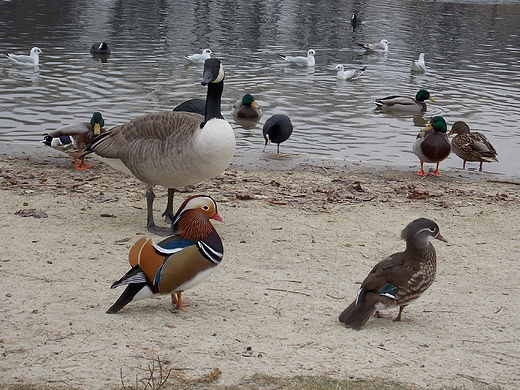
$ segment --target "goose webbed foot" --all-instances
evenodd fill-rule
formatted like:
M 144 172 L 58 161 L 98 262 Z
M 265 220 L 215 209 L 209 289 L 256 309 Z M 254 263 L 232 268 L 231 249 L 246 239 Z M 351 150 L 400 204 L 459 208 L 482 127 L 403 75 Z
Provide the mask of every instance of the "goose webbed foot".
M 147 226 L 147 230 L 151 233 L 159 236 L 163 236 L 163 237 L 172 235 L 172 232 L 171 228 L 160 227 L 154 224 L 148 224 Z

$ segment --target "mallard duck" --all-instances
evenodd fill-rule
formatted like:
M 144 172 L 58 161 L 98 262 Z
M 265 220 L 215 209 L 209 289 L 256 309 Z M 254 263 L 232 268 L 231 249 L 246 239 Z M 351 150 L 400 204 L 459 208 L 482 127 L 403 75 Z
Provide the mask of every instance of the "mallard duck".
M 393 254 L 376 264 L 362 283 L 356 298 L 339 316 L 339 321 L 354 329 L 360 329 L 370 318 L 375 313 L 379 317 L 379 310 L 399 306 L 399 314 L 393 321 L 402 321 L 402 312 L 406 306 L 421 296 L 431 285 L 435 279 L 436 273 L 436 252 L 429 240 L 436 239 L 446 242 L 448 241 L 440 234 L 439 226 L 432 220 L 425 218 L 419 218 L 408 224 L 401 233 L 401 237 L 406 243 L 405 251 Z
M 314 57 L 316 54 L 315 50 L 311 49 L 309 49 L 306 57 L 298 56 L 291 56 L 283 55 L 279 54 L 280 57 L 287 61 L 291 63 L 299 66 L 310 67 L 315 66 L 315 59 Z
M 192 112 L 197 113 L 201 115 L 205 115 L 206 105 L 206 101 L 207 100 L 203 99 L 193 98 L 195 99 L 190 99 L 183 102 L 174 108 L 173 111 L 179 111 Z
M 483 162 L 498 162 L 496 150 L 484 134 L 477 132 L 471 132 L 469 127 L 464 121 L 456 121 L 452 126 L 451 130 L 448 135 L 457 134 L 452 140 L 451 145 L 455 154 L 463 160 L 463 169 L 465 169 L 466 161 L 475 161 L 479 162 L 479 171 L 482 171 L 482 166 Z
M 418 113 L 427 111 L 425 100 L 435 101 L 427 90 L 421 89 L 416 94 L 415 98 L 403 96 L 394 95 L 383 98 L 377 99 L 374 102 L 378 108 L 381 108 L 389 111 L 414 112 Z
M 204 49 L 203 49 L 201 54 L 199 54 L 185 55 L 184 58 L 191 62 L 196 63 L 204 63 L 207 59 L 211 58 L 212 51 L 208 48 Z
M 351 69 L 345 70 L 344 66 L 340 64 L 339 64 L 333 69 L 338 72 L 337 73 L 337 79 L 340 80 L 353 80 L 359 78 L 359 77 L 366 69 L 366 67 L 355 69 Z
M 260 108 L 256 102 L 255 103 L 254 97 L 250 94 L 245 94 L 241 100 L 237 100 L 233 106 L 231 113 L 233 117 L 237 118 L 258 119 L 262 116 L 262 112 Z
M 389 44 L 388 40 L 384 39 L 380 40 L 382 41 L 366 44 L 368 43 L 357 43 L 366 50 L 372 52 L 388 52 L 389 50 Z
M 448 157 L 451 151 L 451 145 L 447 136 L 447 125 L 443 117 L 439 116 L 436 116 L 431 119 L 429 123 L 417 136 L 416 140 L 413 145 L 413 151 L 420 160 L 420 171 L 414 173 L 417 175 L 425 176 L 429 174 L 424 171 L 423 166 L 424 162 L 431 163 L 436 163 L 436 167 L 432 175 L 437 176 L 444 176 L 439 171 L 439 164 Z
M 30 52 L 30 55 L 24 55 L 6 54 L 7 58 L 17 65 L 22 65 L 35 66 L 39 64 L 39 54 L 43 54 L 43 52 L 37 47 L 33 47 Z
M 60 128 L 50 132 L 48 134 L 44 134 L 44 138 L 41 142 L 48 146 L 73 156 L 74 160 L 74 167 L 78 170 L 86 170 L 94 165 L 86 165 L 84 156 L 78 164 L 78 157 L 84 153 L 87 147 L 97 135 L 105 132 L 104 125 L 104 119 L 100 112 L 94 112 L 89 122 L 81 123 L 74 123 Z
M 410 68 L 411 72 L 416 73 L 423 73 L 426 71 L 426 67 L 424 57 L 424 53 L 420 53 L 418 60 L 415 60 L 415 59 L 411 61 Z
M 277 153 L 280 154 L 280 144 L 288 139 L 291 135 L 293 131 L 293 126 L 288 116 L 283 114 L 277 114 L 270 117 L 265 123 L 263 127 L 263 133 L 265 141 L 264 152 L 267 145 L 272 142 L 277 144 Z
M 194 287 L 210 276 L 223 259 L 223 246 L 220 237 L 209 220 L 223 221 L 217 211 L 217 204 L 210 196 L 198 195 L 187 198 L 180 207 L 174 217 L 172 228 L 173 235 L 156 244 L 150 239 L 143 237 L 136 242 L 129 251 L 129 262 L 132 268 L 118 281 L 112 284 L 111 288 L 127 285 L 127 287 L 118 300 L 107 310 L 106 314 L 115 314 L 130 302 L 145 298 L 170 294 L 176 309 L 183 310 L 182 292 Z
M 107 43 L 106 42 L 102 42 L 100 43 L 96 43 L 91 46 L 90 50 L 90 54 L 105 55 L 110 55 L 111 52 L 109 47 Z
M 205 116 L 196 113 L 177 111 L 166 111 L 148 114 L 136 118 L 125 124 L 116 127 L 96 138 L 87 150 L 117 169 L 131 174 L 146 184 L 147 214 L 147 227 L 150 232 L 161 235 L 171 235 L 171 230 L 156 226 L 153 219 L 154 186 L 159 185 L 168 188 L 168 201 L 164 215 L 169 222 L 173 219 L 173 197 L 175 188 L 195 184 L 219 175 L 229 166 L 235 150 L 236 143 L 233 128 L 221 115 L 221 99 L 224 82 L 224 70 L 219 59 L 211 58 L 205 61 L 201 85 L 208 85 Z

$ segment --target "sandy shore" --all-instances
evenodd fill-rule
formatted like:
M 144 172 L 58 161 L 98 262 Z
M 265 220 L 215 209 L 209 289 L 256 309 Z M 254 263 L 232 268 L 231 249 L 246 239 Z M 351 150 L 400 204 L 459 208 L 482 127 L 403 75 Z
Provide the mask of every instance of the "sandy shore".
M 93 161 L 97 167 L 84 172 L 74 171 L 70 157 L 47 152 L 0 155 L 1 231 L 3 251 L 0 264 L 3 289 L 1 296 L 0 384 L 39 384 L 87 389 L 121 389 L 121 377 L 127 384 L 146 374 L 151 359 L 160 358 L 165 367 L 192 379 L 219 372 L 217 384 L 235 384 L 256 373 L 287 377 L 298 375 L 326 375 L 340 379 L 385 378 L 432 389 L 451 388 L 478 389 L 496 386 L 506 389 L 520 388 L 520 261 L 520 180 L 473 172 L 449 171 L 443 178 L 413 176 L 413 168 L 398 170 L 340 161 L 311 160 L 303 156 L 238 156 L 225 174 L 176 194 L 176 206 L 189 194 L 204 193 L 214 196 L 225 223 L 215 223 L 225 247 L 225 257 L 214 276 L 183 295 L 193 303 L 186 312 L 172 312 L 168 297 L 132 303 L 115 316 L 104 313 L 123 290 L 110 290 L 109 285 L 128 270 L 127 251 L 139 236 L 146 235 L 144 188 L 138 181 Z M 387 312 L 387 318 L 370 320 L 360 332 L 339 325 L 337 315 L 349 304 L 370 268 L 383 257 L 404 248 L 398 234 L 410 220 L 423 216 L 436 220 L 449 244 L 434 242 L 438 257 L 437 280 L 423 298 L 405 310 L 403 323 L 391 322 L 397 311 Z M 165 205 L 165 191 L 158 189 L 157 219 Z

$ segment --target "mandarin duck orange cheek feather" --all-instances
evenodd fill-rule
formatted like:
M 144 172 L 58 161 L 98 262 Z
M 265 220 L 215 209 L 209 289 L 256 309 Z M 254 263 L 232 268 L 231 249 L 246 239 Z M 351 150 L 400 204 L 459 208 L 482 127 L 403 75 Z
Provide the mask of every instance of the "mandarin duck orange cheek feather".
M 107 310 L 107 314 L 115 314 L 130 302 L 158 295 L 172 295 L 172 301 L 177 309 L 183 309 L 182 292 L 194 287 L 213 274 L 223 257 L 223 244 L 218 234 L 210 220 L 223 221 L 217 211 L 217 204 L 210 196 L 198 195 L 187 198 L 174 216 L 172 224 L 173 235 L 156 244 L 150 239 L 144 237 L 138 240 L 130 249 L 128 259 L 132 268 L 119 280 L 112 284 L 111 288 L 127 285 L 126 289 L 115 303 Z
M 379 310 L 399 306 L 399 313 L 394 321 L 401 321 L 403 309 L 428 289 L 435 279 L 436 271 L 436 252 L 430 240 L 434 238 L 446 242 L 440 233 L 439 227 L 434 221 L 424 218 L 419 218 L 408 224 L 402 232 L 401 237 L 406 243 L 405 251 L 392 254 L 375 265 L 363 282 L 355 300 L 339 315 L 339 321 L 354 329 L 360 329 L 374 313 L 379 317 Z

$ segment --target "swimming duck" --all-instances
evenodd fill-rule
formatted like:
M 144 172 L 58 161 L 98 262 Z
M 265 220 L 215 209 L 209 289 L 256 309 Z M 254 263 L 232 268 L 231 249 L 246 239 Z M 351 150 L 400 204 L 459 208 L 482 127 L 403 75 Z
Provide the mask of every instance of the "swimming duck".
M 106 314 L 115 314 L 130 302 L 159 295 L 171 294 L 176 309 L 183 310 L 182 292 L 194 287 L 213 274 L 223 257 L 223 246 L 220 238 L 210 220 L 223 221 L 217 211 L 217 204 L 210 196 L 198 195 L 187 198 L 180 207 L 173 219 L 172 228 L 173 235 L 155 245 L 151 239 L 141 238 L 131 248 L 129 254 L 129 263 L 132 268 L 118 281 L 112 284 L 111 288 L 127 285 L 126 289 L 115 303 L 107 310 Z
M 411 112 L 418 113 L 427 111 L 425 100 L 435 101 L 427 90 L 421 89 L 416 94 L 415 98 L 403 96 L 394 95 L 383 98 L 377 99 L 374 102 L 378 108 L 384 109 L 388 111 L 392 111 Z
M 426 67 L 424 57 L 424 53 L 420 53 L 418 60 L 413 59 L 411 62 L 410 67 L 410 71 L 413 73 L 423 73 L 426 71 Z
M 384 39 L 380 40 L 382 41 L 366 44 L 368 43 L 357 43 L 366 50 L 372 52 L 388 52 L 389 50 L 389 44 L 388 40 Z
M 439 226 L 432 220 L 425 218 L 419 218 L 408 224 L 401 233 L 401 237 L 406 243 L 405 251 L 393 254 L 376 264 L 362 283 L 356 298 L 339 316 L 339 321 L 354 329 L 360 329 L 374 313 L 379 317 L 379 310 L 387 309 L 392 307 L 399 306 L 399 314 L 393 321 L 401 321 L 404 308 L 416 299 L 429 288 L 435 279 L 436 273 L 436 252 L 429 240 L 436 239 L 446 242 L 448 241 L 440 234 Z
M 183 56 L 189 61 L 195 63 L 204 63 L 207 59 L 211 58 L 212 51 L 208 48 L 204 49 L 203 49 L 201 54 L 197 54 L 187 55 Z
M 109 55 L 111 52 L 109 47 L 107 43 L 106 42 L 102 42 L 100 43 L 96 43 L 91 46 L 90 50 L 90 54 L 105 55 Z
M 283 114 L 277 114 L 270 117 L 265 123 L 263 127 L 263 135 L 265 140 L 264 151 L 268 143 L 272 142 L 277 144 L 277 153 L 280 154 L 280 144 L 288 139 L 291 135 L 293 131 L 293 126 L 288 116 Z
M 86 165 L 84 156 L 78 164 L 78 156 L 82 155 L 92 140 L 98 135 L 105 132 L 104 125 L 104 119 L 100 112 L 94 112 L 89 122 L 79 123 L 74 123 L 60 128 L 50 132 L 48 134 L 44 134 L 44 138 L 41 142 L 48 146 L 66 153 L 74 157 L 74 167 L 78 170 L 86 170 L 94 165 Z
M 345 70 L 344 66 L 340 64 L 339 64 L 333 69 L 338 72 L 337 73 L 337 79 L 340 80 L 353 80 L 359 78 L 359 77 L 366 69 L 366 67 L 355 69 L 351 69 Z
M 484 134 L 477 132 L 471 132 L 469 127 L 464 121 L 456 121 L 452 126 L 452 128 L 448 135 L 457 134 L 452 140 L 451 145 L 455 154 L 463 160 L 463 169 L 465 169 L 466 163 L 468 161 L 476 161 L 480 163 L 479 167 L 479 171 L 482 171 L 482 166 L 483 162 L 498 162 L 496 150 Z
M 420 171 L 414 173 L 417 175 L 425 176 L 429 174 L 424 171 L 423 166 L 424 162 L 431 163 L 436 163 L 436 167 L 432 175 L 437 176 L 444 176 L 439 171 L 439 164 L 448 157 L 451 151 L 451 145 L 447 136 L 447 125 L 443 117 L 439 116 L 436 116 L 431 119 L 429 123 L 417 136 L 416 140 L 413 145 L 413 151 L 420 160 Z
M 256 102 L 255 103 L 254 97 L 250 94 L 245 94 L 241 100 L 237 100 L 233 106 L 231 113 L 233 117 L 238 118 L 258 119 L 262 116 L 262 112 L 260 108 Z
M 306 57 L 298 56 L 288 56 L 279 54 L 280 57 L 291 63 L 299 66 L 310 67 L 315 66 L 315 60 L 314 55 L 315 57 L 316 53 L 313 49 L 309 49 Z
M 233 128 L 221 115 L 221 98 L 224 82 L 224 70 L 219 59 L 211 58 L 205 61 L 201 85 L 208 85 L 205 116 L 191 112 L 173 111 L 156 112 L 138 117 L 125 124 L 116 127 L 96 138 L 87 150 L 117 169 L 131 174 L 146 184 L 147 214 L 147 227 L 150 232 L 162 235 L 171 235 L 171 230 L 156 226 L 153 219 L 154 186 L 159 185 L 168 188 L 168 201 L 164 215 L 167 221 L 171 221 L 173 216 L 173 197 L 175 188 L 195 184 L 221 174 L 229 165 L 233 156 L 236 143 Z
M 17 65 L 23 65 L 34 66 L 39 64 L 39 54 L 43 54 L 43 52 L 37 47 L 33 47 L 30 52 L 30 55 L 24 55 L 6 54 L 7 58 Z
M 181 111 L 192 112 L 197 113 L 201 115 L 205 115 L 206 105 L 206 101 L 207 100 L 203 99 L 193 98 L 195 99 L 190 99 L 185 101 L 181 103 L 172 110 L 175 111 Z

